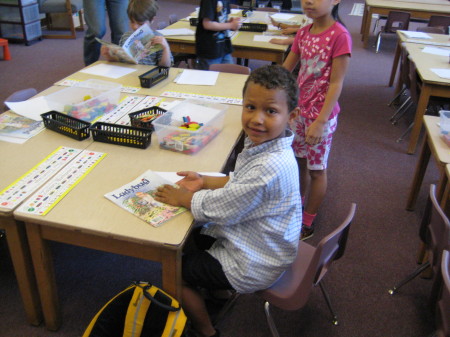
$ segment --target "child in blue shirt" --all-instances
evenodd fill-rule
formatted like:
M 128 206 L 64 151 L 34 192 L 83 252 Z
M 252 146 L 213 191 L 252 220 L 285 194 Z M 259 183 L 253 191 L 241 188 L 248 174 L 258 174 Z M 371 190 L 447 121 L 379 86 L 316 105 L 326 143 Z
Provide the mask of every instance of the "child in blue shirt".
M 195 220 L 207 223 L 196 238 L 199 249 L 184 254 L 182 264 L 183 287 L 182 292 L 183 307 L 199 337 L 220 336 L 212 325 L 199 289 L 204 288 L 211 290 L 233 289 L 241 293 L 250 293 L 270 287 L 281 275 L 293 261 L 296 255 L 301 227 L 301 204 L 297 166 L 292 148 L 293 132 L 287 129 L 288 122 L 298 114 L 297 101 L 298 90 L 294 77 L 282 66 L 272 65 L 256 69 L 250 75 L 243 88 L 242 126 L 246 134 L 244 150 L 238 155 L 235 171 L 224 177 L 203 176 L 193 172 L 177 172 L 183 179 L 179 181 L 180 189 L 166 185 L 158 189 L 155 200 L 176 206 L 182 206 L 191 210 Z
M 132 30 L 123 34 L 118 44 L 122 46 L 132 33 L 145 24 L 150 25 L 157 13 L 159 6 L 156 0 L 130 0 L 128 7 L 127 12 Z M 153 31 L 154 37 L 144 47 L 149 48 L 156 46 L 160 46 L 160 50 L 154 52 L 139 60 L 138 64 L 149 65 L 154 65 L 170 67 L 173 62 L 173 57 L 170 50 L 170 47 L 167 41 L 160 33 Z M 101 55 L 109 61 L 122 61 L 118 55 L 113 55 L 108 47 L 103 45 L 101 48 Z

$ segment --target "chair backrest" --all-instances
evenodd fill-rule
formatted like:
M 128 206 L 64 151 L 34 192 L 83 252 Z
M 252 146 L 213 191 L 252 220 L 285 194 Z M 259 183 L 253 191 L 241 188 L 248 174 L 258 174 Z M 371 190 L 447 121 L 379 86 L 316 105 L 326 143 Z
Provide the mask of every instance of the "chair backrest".
M 446 34 L 445 30 L 443 27 L 437 26 L 433 27 L 429 26 L 425 26 L 421 27 L 418 27 L 416 30 L 416 31 L 421 32 L 435 34 Z
M 415 104 L 417 104 L 419 100 L 420 92 L 421 88 L 417 72 L 415 63 L 411 60 L 409 58 L 409 72 L 410 92 L 410 96 L 412 100 Z
M 400 69 L 400 78 L 404 86 L 408 89 L 410 89 L 411 85 L 410 76 L 410 61 L 408 57 L 408 53 L 405 47 L 403 45 L 401 48 Z
M 433 183 L 430 187 L 430 197 L 432 205 L 431 213 L 430 222 L 428 226 L 428 233 L 429 237 L 428 244 L 432 254 L 432 266 L 439 266 L 442 256 L 443 250 L 450 250 L 450 222 L 449 220 L 441 208 L 436 198 L 436 187 Z
M 69 0 L 71 1 L 63 0 L 51 0 L 53 1 L 45 0 L 38 0 L 39 10 L 40 13 L 62 13 L 67 12 L 67 6 L 71 5 L 70 6 L 72 13 L 76 13 L 82 9 L 83 9 L 83 5 L 82 0 Z
M 444 34 L 447 34 L 450 24 L 450 16 L 447 16 L 431 15 L 428 24 L 429 27 L 438 27 L 444 29 Z
M 315 284 L 319 283 L 328 270 L 333 261 L 335 261 L 342 257 L 345 251 L 346 245 L 347 240 L 351 222 L 354 216 L 356 208 L 356 204 L 353 203 L 349 212 L 345 220 L 342 222 L 340 226 L 327 236 L 321 240 L 317 246 L 316 251 L 320 251 L 320 257 L 314 283 Z
M 214 64 L 210 65 L 209 70 L 214 71 L 224 72 L 228 73 L 241 74 L 249 75 L 251 71 L 252 70 L 248 67 L 236 64 Z
M 353 203 L 345 220 L 331 233 L 320 241 L 316 248 L 303 241 L 299 241 L 299 247 L 297 256 L 291 266 L 271 288 L 259 292 L 259 294 L 271 304 L 285 310 L 296 310 L 304 306 L 308 299 L 313 286 L 317 285 L 329 269 L 331 263 L 342 256 L 344 252 L 350 224 L 354 216 L 357 205 Z
M 170 14 L 169 17 L 169 23 L 170 25 L 178 21 L 179 20 L 177 14 Z
M 383 30 L 384 33 L 394 33 L 398 30 L 408 30 L 409 26 L 410 17 L 410 13 L 401 11 L 390 11 L 388 15 L 386 23 Z
M 441 267 L 442 283 L 442 288 L 440 297 L 438 301 L 437 310 L 438 317 L 437 318 L 437 336 L 441 337 L 445 337 L 450 336 L 450 250 L 445 250 L 442 255 Z
M 157 30 L 161 30 L 167 27 L 168 25 L 166 21 L 161 21 L 157 23 Z

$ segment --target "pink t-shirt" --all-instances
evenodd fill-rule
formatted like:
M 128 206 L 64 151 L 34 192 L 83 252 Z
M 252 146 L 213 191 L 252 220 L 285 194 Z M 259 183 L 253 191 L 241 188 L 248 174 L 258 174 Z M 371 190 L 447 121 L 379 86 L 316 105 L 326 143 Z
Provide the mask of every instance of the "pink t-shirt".
M 345 54 L 351 55 L 352 42 L 350 34 L 342 24 L 336 22 L 330 28 L 319 34 L 311 34 L 310 29 L 312 25 L 305 26 L 297 32 L 291 51 L 300 56 L 300 69 L 297 81 L 299 86 L 299 97 L 298 104 L 300 108 L 302 116 L 312 119 L 316 119 L 321 111 L 329 86 L 331 73 L 332 59 Z M 338 114 L 340 110 L 339 104 L 337 102 L 330 115 L 330 119 Z

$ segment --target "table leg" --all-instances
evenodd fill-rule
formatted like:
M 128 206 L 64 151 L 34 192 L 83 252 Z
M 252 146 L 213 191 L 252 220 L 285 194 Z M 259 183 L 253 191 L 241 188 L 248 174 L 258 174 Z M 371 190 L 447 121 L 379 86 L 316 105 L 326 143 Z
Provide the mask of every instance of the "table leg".
M 409 144 L 407 152 L 409 154 L 414 154 L 422 126 L 423 122 L 423 117 L 426 111 L 428 104 L 431 91 L 430 87 L 423 82 L 418 105 L 417 103 L 417 107 L 414 120 L 414 124 L 412 130 Z
M 429 161 L 431 155 L 431 151 L 428 144 L 428 137 L 426 137 L 422 149 L 421 153 L 418 160 L 411 188 L 407 203 L 406 209 L 409 211 L 413 211 L 416 203 L 417 199 L 423 180 Z
M 174 250 L 165 250 L 161 260 L 162 266 L 162 289 L 177 299 L 181 303 L 182 298 L 181 295 L 182 276 L 181 271 L 181 249 Z
M 445 204 L 444 200 L 446 199 L 445 195 L 446 187 L 447 189 L 448 179 L 445 170 L 445 164 L 441 163 L 438 163 L 440 173 L 440 177 L 437 184 L 436 191 L 436 197 L 441 206 Z
M 6 218 L 1 218 L 1 223 L 0 227 L 5 229 L 6 232 L 7 242 L 14 269 L 27 318 L 29 324 L 37 326 L 42 322 L 42 314 L 38 291 L 37 289 L 35 276 L 33 270 L 24 223 L 13 220 L 13 218 Z
M 363 15 L 361 24 L 360 33 L 361 34 L 363 34 L 365 25 L 366 24 L 367 16 L 367 9 L 368 11 L 367 5 L 368 4 L 364 3 Z M 363 37 L 361 39 L 363 42 Z
M 400 39 L 397 43 L 395 51 L 393 63 L 390 78 L 389 83 L 389 87 L 392 87 L 396 76 L 397 70 L 401 52 L 401 44 Z M 398 93 L 397 89 L 396 91 L 396 95 Z
M 447 177 L 447 181 L 443 196 L 441 202 L 441 207 L 445 214 L 449 217 L 450 217 L 450 182 Z
M 366 17 L 364 29 L 362 39 L 364 48 L 367 48 L 369 39 L 371 22 L 372 16 L 372 12 L 371 8 L 369 8 L 366 14 Z
M 44 240 L 41 235 L 41 227 L 42 226 L 30 223 L 26 223 L 26 227 L 29 243 L 32 258 L 39 292 L 44 316 L 45 324 L 48 330 L 56 331 L 60 326 L 61 320 L 58 300 L 57 295 L 55 277 L 50 247 L 48 241 Z

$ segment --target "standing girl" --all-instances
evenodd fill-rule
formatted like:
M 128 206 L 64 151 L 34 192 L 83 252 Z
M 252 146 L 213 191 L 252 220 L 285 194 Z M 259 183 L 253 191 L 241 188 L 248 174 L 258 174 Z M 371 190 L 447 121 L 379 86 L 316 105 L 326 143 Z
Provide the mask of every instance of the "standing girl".
M 344 26 L 339 22 L 338 12 L 339 0 L 302 0 L 302 8 L 305 14 L 312 19 L 313 23 L 302 28 L 297 33 L 292 48 L 283 65 L 287 69 L 292 71 L 300 61 L 300 69 L 297 81 L 300 89 L 298 103 L 300 112 L 296 119 L 292 122 L 291 127 L 295 134 L 293 147 L 300 170 L 301 193 L 304 202 L 303 221 L 301 240 L 307 239 L 312 236 L 314 231 L 313 221 L 325 196 L 327 187 L 327 161 L 331 146 L 332 136 L 337 126 L 337 117 L 340 110 L 338 101 L 351 54 L 351 36 Z

